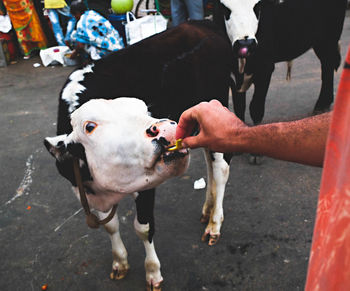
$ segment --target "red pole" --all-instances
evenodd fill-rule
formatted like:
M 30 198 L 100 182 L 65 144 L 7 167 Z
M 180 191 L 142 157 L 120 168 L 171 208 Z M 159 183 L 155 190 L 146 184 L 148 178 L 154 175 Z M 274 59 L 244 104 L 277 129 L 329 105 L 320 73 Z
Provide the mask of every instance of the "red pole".
M 334 107 L 328 139 L 320 192 L 319 196 L 316 219 L 308 269 L 307 279 L 305 291 L 337 291 L 339 290 L 350 291 L 350 48 L 349 48 L 341 77 Z

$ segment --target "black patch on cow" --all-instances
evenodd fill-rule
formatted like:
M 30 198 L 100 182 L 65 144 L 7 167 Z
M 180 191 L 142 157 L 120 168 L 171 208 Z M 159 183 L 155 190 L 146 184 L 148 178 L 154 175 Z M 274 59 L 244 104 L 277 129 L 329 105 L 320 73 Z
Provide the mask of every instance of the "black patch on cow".
M 145 224 L 149 223 L 149 228 L 148 239 L 151 244 L 155 230 L 154 217 L 154 210 L 155 192 L 155 188 L 143 191 L 140 191 L 138 196 L 135 201 L 136 203 L 137 219 L 140 224 Z
M 73 156 L 83 160 L 83 161 L 87 163 L 85 151 L 85 149 L 83 145 L 79 143 L 69 143 L 67 146 L 67 151 Z
M 156 138 L 151 141 L 156 144 L 162 149 L 164 150 L 165 148 L 166 147 L 170 145 L 170 142 L 165 139 L 164 137 L 161 137 L 157 139 L 158 138 Z
M 214 153 L 216 152 L 210 151 L 209 150 L 209 154 L 212 161 L 214 162 L 215 160 Z
M 232 153 L 224 153 L 224 159 L 227 163 L 229 165 L 233 155 Z
M 187 154 L 176 151 L 174 151 L 171 153 L 163 156 L 163 159 L 165 163 L 168 163 L 176 159 L 185 157 L 186 155 Z
M 231 14 L 231 10 L 224 5 L 222 5 L 222 8 L 224 16 L 226 20 L 229 20 Z
M 58 161 L 56 159 L 56 166 L 57 168 L 59 173 L 65 178 L 71 182 L 72 186 L 77 186 L 73 169 L 73 157 L 69 157 L 71 158 L 66 158 L 62 160 Z M 88 166 L 84 163 L 80 168 L 80 172 L 83 183 L 86 181 L 92 181 L 93 179 L 90 173 Z M 94 194 L 94 191 L 89 190 L 89 194 Z
M 60 174 L 68 180 L 70 181 L 73 186 L 77 186 L 73 169 L 73 157 L 77 157 L 83 161 L 83 165 L 80 166 L 80 170 L 82 181 L 92 181 L 93 179 L 91 175 L 89 170 L 87 161 L 84 147 L 79 143 L 71 143 L 66 146 L 63 142 L 59 142 L 56 147 L 61 153 L 58 160 L 56 160 L 56 166 Z M 48 147 L 48 142 L 44 141 L 45 146 Z M 94 194 L 93 191 L 90 191 L 91 194 Z
M 90 173 L 86 156 L 85 149 L 83 145 L 79 143 L 71 143 L 67 145 L 67 150 L 71 155 L 80 159 L 84 162 L 82 166 L 80 168 L 81 175 L 82 177 L 82 181 L 92 181 L 93 179 Z
M 201 49 L 205 49 L 206 43 L 209 42 L 211 37 L 207 37 L 202 39 L 194 46 L 189 49 L 190 50 L 183 51 L 172 59 L 167 62 L 163 64 L 161 84 L 161 88 L 166 88 L 170 84 L 174 82 L 174 77 L 172 72 L 179 70 L 184 71 L 190 71 L 190 68 L 192 65 L 193 58 L 198 54 Z M 195 80 L 196 76 L 192 75 L 188 80 Z M 180 80 L 180 76 L 176 76 L 176 81 Z M 191 83 L 196 84 L 196 82 L 194 81 Z
M 229 165 L 233 155 L 232 153 L 224 153 L 224 156 L 223 154 L 224 159 L 228 165 Z M 209 150 L 209 154 L 212 161 L 214 162 L 215 160 L 214 153 L 216 152 L 210 151 Z
M 158 140 L 160 144 L 164 145 L 165 146 L 169 146 L 170 144 L 171 143 L 164 138 L 165 137 L 160 137 Z

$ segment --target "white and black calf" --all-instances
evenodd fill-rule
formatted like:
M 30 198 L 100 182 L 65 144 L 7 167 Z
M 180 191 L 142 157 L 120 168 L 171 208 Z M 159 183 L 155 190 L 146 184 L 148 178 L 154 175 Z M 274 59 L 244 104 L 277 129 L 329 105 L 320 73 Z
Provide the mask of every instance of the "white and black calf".
M 70 181 L 77 196 L 78 192 L 77 182 L 73 173 L 73 159 L 79 158 L 80 171 L 89 206 L 97 211 L 101 220 L 107 217 L 113 207 L 126 195 L 134 195 L 137 213 L 134 224 L 137 235 L 143 240 L 146 251 L 145 267 L 147 284 L 157 289 L 163 280 L 160 270 L 160 264 L 153 245 L 154 223 L 153 211 L 155 194 L 155 187 L 167 179 L 182 174 L 188 166 L 188 151 L 185 149 L 173 152 L 166 151 L 175 141 L 176 122 L 164 118 L 176 120 L 184 110 L 202 101 L 217 99 L 227 106 L 232 60 L 232 49 L 227 36 L 219 31 L 208 21 L 186 23 L 147 39 L 73 72 L 69 77 L 60 93 L 57 132 L 57 137 L 45 138 L 45 146 L 56 159 L 56 164 L 60 174 Z M 201 220 L 207 224 L 203 237 L 205 241 L 209 235 L 209 245 L 215 244 L 219 238 L 223 215 L 222 205 L 225 187 L 228 178 L 230 156 L 205 150 L 208 167 L 208 185 Z M 127 252 L 120 238 L 117 215 L 104 226 L 111 236 L 113 256 L 112 277 L 118 279 L 124 277 L 129 267 L 127 260 Z
M 256 125 L 262 121 L 265 109 L 265 101 L 274 67 L 277 62 L 294 60 L 312 47 L 321 63 L 321 71 L 322 84 L 319 96 L 314 108 L 314 112 L 322 112 L 329 109 L 334 99 L 333 87 L 334 79 L 334 72 L 340 65 L 340 55 L 338 44 L 342 31 L 347 4 L 347 0 L 220 0 L 221 4 L 220 9 L 216 9 L 215 20 L 226 32 L 231 41 L 234 52 L 240 63 L 240 69 L 235 69 L 237 92 L 233 99 L 235 112 L 243 121 L 245 116 L 246 98 L 245 91 L 249 88 L 250 84 L 254 84 L 254 93 L 249 107 L 251 119 Z

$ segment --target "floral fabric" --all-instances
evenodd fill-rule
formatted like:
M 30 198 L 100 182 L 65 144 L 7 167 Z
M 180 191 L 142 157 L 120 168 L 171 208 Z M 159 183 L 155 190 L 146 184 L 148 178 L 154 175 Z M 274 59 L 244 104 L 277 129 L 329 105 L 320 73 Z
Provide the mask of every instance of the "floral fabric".
M 113 51 L 116 51 L 124 47 L 122 39 L 117 31 L 108 20 L 96 12 L 92 10 L 87 10 L 81 17 L 77 24 L 77 28 L 76 32 L 74 36 L 75 40 L 81 43 L 85 44 L 89 47 L 93 47 L 95 53 L 97 53 L 99 57 L 103 57 L 104 55 L 108 54 Z
M 41 27 L 41 24 L 33 3 L 32 0 L 2 0 L 7 10 L 7 12 L 11 20 L 13 26 L 16 32 L 19 43 L 25 55 L 29 55 L 33 50 L 38 49 L 42 49 L 47 47 L 47 40 L 45 35 Z

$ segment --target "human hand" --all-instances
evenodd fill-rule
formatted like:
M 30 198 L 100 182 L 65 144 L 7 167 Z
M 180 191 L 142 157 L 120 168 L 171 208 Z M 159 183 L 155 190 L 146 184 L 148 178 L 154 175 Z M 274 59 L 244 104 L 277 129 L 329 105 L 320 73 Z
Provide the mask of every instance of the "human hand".
M 217 152 L 230 152 L 239 151 L 238 144 L 235 139 L 239 136 L 241 130 L 248 127 L 239 118 L 226 107 L 216 100 L 213 100 L 209 102 L 203 102 L 187 110 L 181 115 L 176 131 L 176 139 L 182 138 L 184 147 L 194 148 L 201 147 L 205 147 Z M 198 125 L 200 133 L 196 136 L 189 136 Z

